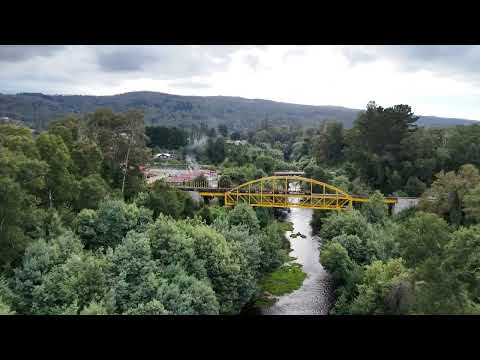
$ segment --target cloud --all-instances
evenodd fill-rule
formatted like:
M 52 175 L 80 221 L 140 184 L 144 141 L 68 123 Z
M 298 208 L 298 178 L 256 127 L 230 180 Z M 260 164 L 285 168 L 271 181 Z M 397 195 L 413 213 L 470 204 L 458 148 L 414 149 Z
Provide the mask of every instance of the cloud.
M 0 92 L 12 92 L 35 91 L 41 92 L 56 91 L 66 91 L 70 93 L 91 88 L 104 92 L 106 87 L 121 87 L 123 83 L 128 83 L 137 79 L 148 79 L 153 81 L 174 80 L 174 87 L 186 88 L 189 83 L 192 89 L 205 88 L 209 85 L 191 81 L 191 77 L 207 77 L 219 72 L 226 71 L 231 63 L 233 54 L 239 51 L 258 47 L 256 46 L 228 45 L 224 46 L 218 45 L 197 46 L 191 45 L 144 46 L 0 46 L 0 62 L 4 62 L 0 70 Z M 166 90 L 159 87 L 158 91 Z
M 408 72 L 429 71 L 441 75 L 459 77 L 476 81 L 480 81 L 480 75 L 478 72 L 478 68 L 480 61 L 480 46 L 450 45 L 416 45 L 408 46 L 398 45 L 396 46 L 353 46 L 345 47 L 342 52 L 352 66 L 382 60 L 386 60 L 395 64 L 400 70 Z
M 46 57 L 51 56 L 65 48 L 65 46 L 49 45 L 26 45 L 28 46 L 20 45 L 0 45 L 0 62 L 16 62 L 21 61 L 28 60 L 35 57 Z
M 350 65 L 354 66 L 358 64 L 367 63 L 373 61 L 377 58 L 373 53 L 373 51 L 364 48 L 356 47 L 347 47 L 343 49 L 342 48 L 342 52 L 345 57 L 348 61 Z
M 361 108 L 370 100 L 386 106 L 399 103 L 410 103 L 418 113 L 456 117 L 479 118 L 480 74 L 477 70 L 480 62 L 480 46 L 366 46 L 224 45 L 214 45 L 104 46 L 77 45 L 55 46 L 0 46 L 0 93 L 37 92 L 56 94 L 110 95 L 132 91 L 154 91 L 188 95 L 221 95 L 268 99 L 293 103 L 319 105 L 325 104 Z
M 100 49 L 96 54 L 99 67 L 102 71 L 109 72 L 124 72 L 141 71 L 148 65 L 155 62 L 156 58 L 154 53 L 145 48 L 139 47 L 122 47 L 124 48 L 104 49 Z
M 244 59 L 245 63 L 251 67 L 254 71 L 256 71 L 260 63 L 260 58 L 258 57 L 260 56 L 248 54 L 250 55 L 246 55 Z
M 301 57 L 305 55 L 306 53 L 306 49 L 304 48 L 294 48 L 296 49 L 289 50 L 284 54 L 282 59 L 284 63 L 285 62 L 286 62 L 293 58 L 297 57 Z
M 212 87 L 210 86 L 212 85 L 203 82 L 187 81 L 176 81 L 169 83 L 169 85 L 174 88 L 185 89 L 204 89 Z
M 96 56 L 98 65 L 101 71 L 110 73 L 137 72 L 148 73 L 150 77 L 160 79 L 186 78 L 188 77 L 206 75 L 212 72 L 221 71 L 225 70 L 231 62 L 231 54 L 246 47 L 247 46 L 220 46 L 222 45 L 212 46 L 170 45 L 168 46 L 101 46 L 94 49 Z

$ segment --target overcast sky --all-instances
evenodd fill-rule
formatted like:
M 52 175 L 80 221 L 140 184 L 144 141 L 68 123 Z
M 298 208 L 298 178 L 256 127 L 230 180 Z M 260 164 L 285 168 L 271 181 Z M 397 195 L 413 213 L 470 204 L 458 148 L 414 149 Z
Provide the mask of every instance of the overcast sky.
M 371 100 L 384 107 L 402 103 L 411 105 L 416 114 L 463 118 L 480 120 L 480 46 L 234 46 L 0 46 L 0 93 L 41 92 L 47 94 L 71 94 L 110 95 L 134 91 L 155 91 L 183 95 L 213 95 L 236 96 L 312 105 L 334 105 L 362 109 Z

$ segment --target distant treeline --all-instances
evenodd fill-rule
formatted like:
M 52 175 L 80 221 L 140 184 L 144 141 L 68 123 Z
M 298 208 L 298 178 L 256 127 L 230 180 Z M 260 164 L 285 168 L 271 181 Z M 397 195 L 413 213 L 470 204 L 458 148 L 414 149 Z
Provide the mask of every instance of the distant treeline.
M 0 115 L 23 121 L 29 126 L 39 130 L 46 130 L 50 121 L 63 118 L 67 115 L 80 115 L 93 112 L 103 108 L 109 108 L 116 112 L 123 112 L 134 109 L 142 111 L 146 125 L 154 125 L 186 127 L 205 123 L 210 127 L 217 127 L 221 124 L 227 124 L 230 131 L 241 130 L 256 130 L 267 117 L 273 126 L 287 126 L 291 125 L 307 127 L 311 126 L 316 127 L 324 120 L 333 119 L 343 124 L 346 129 L 351 128 L 360 110 L 331 106 L 312 106 L 282 103 L 258 99 L 254 100 L 235 97 L 212 96 L 208 97 L 194 96 L 182 96 L 151 92 L 132 92 L 113 96 L 80 96 L 46 95 L 38 93 L 26 93 L 14 95 L 8 95 L 0 94 Z M 449 126 L 471 123 L 467 120 L 422 116 L 417 124 L 424 126 Z

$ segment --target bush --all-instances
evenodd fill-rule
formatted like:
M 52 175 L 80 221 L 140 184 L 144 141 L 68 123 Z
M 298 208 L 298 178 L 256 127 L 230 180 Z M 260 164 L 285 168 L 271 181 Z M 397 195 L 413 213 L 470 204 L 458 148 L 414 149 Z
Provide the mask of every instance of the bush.
M 366 232 L 368 227 L 368 221 L 358 210 L 349 210 L 341 212 L 334 213 L 323 221 L 324 223 L 319 233 L 320 237 L 326 241 L 330 240 L 339 235 L 343 234 L 352 235 L 356 235 L 362 238 Z

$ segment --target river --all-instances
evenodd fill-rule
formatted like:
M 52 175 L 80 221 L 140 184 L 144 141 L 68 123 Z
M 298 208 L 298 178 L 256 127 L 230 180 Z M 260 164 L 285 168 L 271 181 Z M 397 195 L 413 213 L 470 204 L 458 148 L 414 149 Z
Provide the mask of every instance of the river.
M 303 266 L 303 270 L 307 276 L 302 285 L 298 290 L 280 297 L 278 301 L 271 306 L 260 309 L 259 313 L 263 315 L 327 315 L 333 301 L 331 277 L 322 266 L 319 261 L 319 238 L 316 236 L 312 236 L 312 231 L 310 223 L 314 210 L 299 208 L 292 208 L 286 220 L 293 223 L 293 231 L 285 233 L 290 241 L 292 250 L 291 256 L 297 258 L 295 261 Z M 306 238 L 298 237 L 290 239 L 289 235 L 298 232 L 306 236 Z

